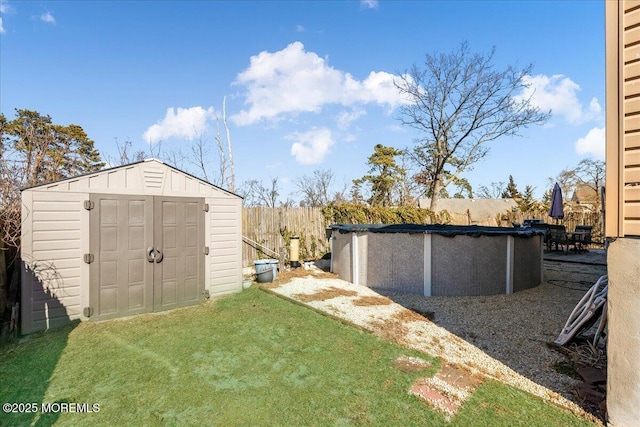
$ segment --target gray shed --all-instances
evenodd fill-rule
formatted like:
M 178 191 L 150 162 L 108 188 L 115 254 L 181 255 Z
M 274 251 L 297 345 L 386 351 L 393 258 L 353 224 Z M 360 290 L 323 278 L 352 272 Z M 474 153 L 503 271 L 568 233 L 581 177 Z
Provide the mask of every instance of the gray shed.
M 67 323 L 71 320 L 102 320 L 176 308 L 197 303 L 207 295 L 215 296 L 242 290 L 242 201 L 240 197 L 154 159 L 144 161 L 37 186 L 22 190 L 22 239 L 21 248 L 22 270 L 21 329 L 23 334 Z

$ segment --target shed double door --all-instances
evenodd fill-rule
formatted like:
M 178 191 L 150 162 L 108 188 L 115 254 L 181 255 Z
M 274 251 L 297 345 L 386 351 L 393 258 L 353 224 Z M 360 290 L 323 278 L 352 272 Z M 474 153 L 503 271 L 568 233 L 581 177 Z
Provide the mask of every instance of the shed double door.
M 91 318 L 97 320 L 128 316 L 154 311 L 167 310 L 196 303 L 202 298 L 204 287 L 204 199 L 193 198 L 112 195 L 91 195 L 92 208 L 90 214 L 90 245 L 91 249 L 90 284 L 90 294 Z

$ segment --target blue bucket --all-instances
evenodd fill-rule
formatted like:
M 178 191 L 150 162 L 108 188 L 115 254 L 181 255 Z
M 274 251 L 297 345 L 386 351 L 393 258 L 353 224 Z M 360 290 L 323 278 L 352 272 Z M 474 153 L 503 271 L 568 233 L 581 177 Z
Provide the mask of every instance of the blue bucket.
M 268 283 L 273 281 L 277 276 L 277 269 L 278 261 L 270 259 L 255 260 L 254 262 L 257 280 L 260 283 Z

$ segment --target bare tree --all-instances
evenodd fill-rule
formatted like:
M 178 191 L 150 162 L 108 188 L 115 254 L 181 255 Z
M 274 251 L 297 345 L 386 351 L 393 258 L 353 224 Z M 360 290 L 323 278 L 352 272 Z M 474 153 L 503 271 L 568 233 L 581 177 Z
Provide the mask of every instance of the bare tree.
M 226 96 L 223 97 L 222 116 L 222 122 L 225 129 L 225 140 L 223 140 L 220 124 L 221 118 L 216 114 L 216 133 L 214 138 L 216 142 L 218 151 L 218 169 L 217 173 L 210 171 L 207 166 L 211 163 L 209 159 L 211 152 L 208 140 L 202 132 L 197 139 L 192 143 L 190 161 L 198 169 L 198 174 L 206 180 L 235 193 L 236 189 L 235 180 L 235 174 L 230 133 L 226 118 Z
M 422 134 L 411 152 L 413 160 L 420 166 L 421 172 L 415 179 L 426 188 L 426 195 L 431 198 L 431 210 L 435 210 L 442 189 L 459 179 L 460 174 L 485 157 L 488 151 L 485 144 L 502 136 L 516 136 L 519 129 L 532 124 L 543 124 L 550 116 L 532 105 L 531 100 L 516 97 L 526 86 L 522 79 L 532 71 L 531 65 L 519 71 L 510 66 L 503 71 L 495 71 L 492 63 L 495 49 L 488 54 L 472 54 L 466 43 L 462 43 L 459 49 L 451 53 L 427 55 L 422 70 L 415 65 L 395 81 L 395 85 L 409 102 L 400 107 L 401 122 L 416 129 Z
M 600 204 L 600 197 L 601 189 L 604 184 L 605 176 L 605 162 L 587 158 L 580 161 L 576 167 L 563 169 L 556 177 L 548 179 L 550 186 L 557 181 L 566 197 L 570 197 L 570 195 L 581 187 L 585 186 L 593 190 L 594 194 L 593 202 L 598 208 Z
M 254 179 L 252 180 L 244 181 L 238 188 L 235 192 L 243 198 L 243 206 L 248 207 L 253 207 L 260 206 L 261 202 L 256 189 L 260 184 L 259 180 Z
M 491 182 L 490 187 L 484 186 L 480 186 L 478 192 L 477 196 L 480 198 L 493 199 L 503 198 L 503 194 L 505 193 L 505 182 Z
M 223 122 L 226 132 L 226 137 L 228 154 L 229 162 L 229 169 L 230 174 L 229 177 L 230 181 L 228 187 L 231 192 L 235 191 L 235 173 L 230 135 L 230 131 L 227 124 L 226 115 L 226 95 L 223 98 L 223 105 L 222 116 Z
M 296 180 L 295 184 L 302 193 L 303 197 L 301 203 L 307 206 L 315 207 L 328 205 L 334 197 L 331 196 L 331 187 L 334 181 L 334 173 L 330 170 L 323 170 L 319 169 L 314 171 L 311 176 L 304 175 Z M 346 190 L 342 192 L 341 198 L 343 197 Z
M 210 152 L 210 150 L 202 134 L 202 132 L 191 146 L 191 155 L 193 163 L 195 163 L 205 181 L 213 183 L 208 174 L 206 165 L 208 156 Z
M 243 203 L 245 207 L 252 207 L 263 206 L 272 208 L 278 206 L 278 197 L 280 194 L 279 181 L 277 177 L 275 178 L 270 178 L 268 185 L 264 185 L 261 181 L 255 180 L 250 180 L 243 183 L 238 189 L 238 194 L 243 197 Z M 291 203 L 291 201 L 287 199 L 287 203 Z
M 128 164 L 144 160 L 146 156 L 144 150 L 137 150 L 133 151 L 132 146 L 132 142 L 128 138 L 122 143 L 118 142 L 118 138 L 115 138 L 116 147 L 118 151 L 118 159 L 116 160 L 110 157 L 106 157 L 108 162 L 111 166 L 116 166 Z
M 604 184 L 605 176 L 605 162 L 587 158 L 580 161 L 574 171 L 579 183 L 589 186 L 592 189 L 599 195 L 601 188 Z
M 264 205 L 272 208 L 276 207 L 279 194 L 278 177 L 274 178 L 270 178 L 269 186 L 267 187 L 260 185 L 259 190 L 259 195 L 262 200 Z

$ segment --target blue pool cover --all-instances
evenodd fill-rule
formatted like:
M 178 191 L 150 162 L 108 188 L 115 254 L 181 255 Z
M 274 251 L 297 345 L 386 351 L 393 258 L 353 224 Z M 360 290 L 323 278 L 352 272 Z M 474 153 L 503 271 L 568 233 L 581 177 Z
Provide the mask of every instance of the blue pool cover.
M 544 235 L 546 231 L 539 229 L 523 228 L 496 227 L 469 225 L 471 226 L 455 225 L 429 224 L 393 224 L 389 225 L 381 224 L 334 224 L 329 227 L 332 230 L 336 230 L 341 233 L 358 232 L 389 233 L 409 233 L 436 234 L 450 237 L 454 237 L 458 235 L 465 235 L 474 237 L 485 236 L 508 236 L 531 237 L 538 235 Z

